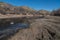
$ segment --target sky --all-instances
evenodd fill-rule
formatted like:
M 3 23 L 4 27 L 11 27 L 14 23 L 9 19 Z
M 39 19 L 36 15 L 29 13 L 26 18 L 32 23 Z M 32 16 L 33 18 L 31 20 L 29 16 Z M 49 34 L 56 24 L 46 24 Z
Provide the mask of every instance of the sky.
M 15 6 L 27 6 L 36 10 L 41 10 L 42 9 L 47 10 L 51 10 L 49 11 L 60 8 L 60 0 L 0 0 L 0 2 L 3 2 L 8 3 Z

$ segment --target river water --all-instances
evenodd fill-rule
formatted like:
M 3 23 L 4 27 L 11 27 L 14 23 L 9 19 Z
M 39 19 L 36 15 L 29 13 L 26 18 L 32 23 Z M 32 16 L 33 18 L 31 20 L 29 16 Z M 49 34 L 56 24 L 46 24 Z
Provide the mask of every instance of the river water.
M 19 30 L 24 28 L 28 28 L 29 26 L 29 24 L 25 23 L 17 23 L 15 24 L 11 24 L 6 27 L 4 27 L 0 28 L 0 39 L 7 36 L 12 35 L 18 31 Z

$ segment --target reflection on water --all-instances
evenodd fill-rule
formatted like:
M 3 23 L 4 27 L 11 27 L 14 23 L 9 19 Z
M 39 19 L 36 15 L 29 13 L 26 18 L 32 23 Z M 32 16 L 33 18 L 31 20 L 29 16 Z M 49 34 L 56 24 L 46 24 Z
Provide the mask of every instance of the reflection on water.
M 20 29 L 26 28 L 29 27 L 29 24 L 22 23 L 18 23 L 16 24 L 12 24 L 8 25 L 5 29 L 4 27 L 0 28 L 0 40 L 3 36 L 4 37 L 8 35 L 12 35 L 18 31 Z

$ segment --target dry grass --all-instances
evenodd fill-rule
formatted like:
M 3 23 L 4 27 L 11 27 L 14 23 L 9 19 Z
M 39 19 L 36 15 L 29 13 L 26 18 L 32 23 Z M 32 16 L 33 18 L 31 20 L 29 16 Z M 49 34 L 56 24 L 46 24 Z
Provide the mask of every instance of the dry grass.
M 36 19 L 35 22 L 31 23 L 30 27 L 31 26 L 30 28 L 20 30 L 17 34 L 7 40 L 60 40 L 60 21 L 57 20 L 60 19 L 59 17 L 54 17 L 50 18 L 50 16 L 48 19 L 48 16 L 46 20 L 46 18 L 38 19 Z M 56 20 L 55 21 L 55 19 L 56 19 Z M 56 24 L 56 22 L 57 22 L 57 23 Z

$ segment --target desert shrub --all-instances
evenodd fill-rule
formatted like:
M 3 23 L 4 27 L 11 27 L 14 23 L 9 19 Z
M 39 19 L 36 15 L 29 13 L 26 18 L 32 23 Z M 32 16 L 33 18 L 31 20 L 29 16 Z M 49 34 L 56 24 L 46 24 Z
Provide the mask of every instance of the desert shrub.
M 56 9 L 58 10 L 53 10 L 51 13 L 52 16 L 60 16 L 60 9 Z

